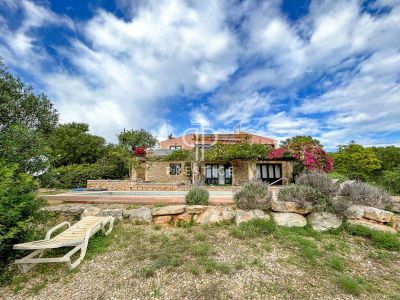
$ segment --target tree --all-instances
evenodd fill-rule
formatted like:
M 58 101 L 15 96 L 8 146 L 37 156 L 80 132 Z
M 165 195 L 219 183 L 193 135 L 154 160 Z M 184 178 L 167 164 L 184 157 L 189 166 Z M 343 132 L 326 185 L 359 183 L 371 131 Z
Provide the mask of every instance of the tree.
M 290 144 L 301 144 L 305 143 L 310 142 L 315 145 L 321 145 L 319 140 L 312 137 L 303 135 L 303 136 L 298 135 L 290 138 L 288 138 L 280 143 L 281 148 L 282 147 L 285 147 L 289 145 Z
M 32 88 L 21 81 L 20 78 L 12 76 L 0 60 L 0 153 L 0 157 L 12 164 L 16 164 L 19 171 L 26 172 L 33 174 L 39 173 L 47 168 L 47 145 L 46 140 L 54 129 L 58 121 L 58 116 L 57 112 L 48 98 L 43 94 L 39 95 L 35 95 Z
M 44 171 L 49 167 L 49 151 L 44 134 L 36 130 L 32 130 L 21 124 L 15 124 L 1 131 L 0 132 L 0 157 L 6 160 L 8 163 L 18 165 L 20 171 L 29 173 L 33 175 L 42 173 Z
M 125 146 L 131 149 L 133 153 L 136 148 L 141 147 L 146 148 L 150 148 L 155 146 L 157 142 L 157 139 L 149 132 L 143 129 L 139 129 L 141 130 L 129 130 L 127 131 L 125 130 L 118 135 L 118 139 L 120 144 Z
M 0 60 L 0 116 L 0 130 L 3 131 L 16 124 L 24 126 L 30 130 L 36 131 L 37 130 L 46 135 L 50 134 L 55 127 L 58 121 L 58 113 L 51 102 L 45 94 L 35 95 L 32 88 L 21 81 L 20 77 L 15 77 L 10 74 L 2 62 Z
M 94 163 L 105 153 L 105 141 L 102 137 L 94 135 L 88 133 L 89 129 L 89 124 L 72 122 L 73 123 L 61 124 L 55 129 L 49 139 L 49 144 L 54 161 L 53 163 L 55 167 L 86 163 Z
M 340 145 L 337 152 L 332 154 L 333 160 L 334 158 L 335 171 L 346 176 L 351 179 L 357 179 L 366 181 L 373 173 L 381 168 L 381 162 L 376 156 L 374 150 L 370 148 L 366 148 L 353 142 L 348 145 Z
M 400 147 L 390 146 L 386 147 L 375 147 L 371 148 L 375 153 L 376 157 L 381 161 L 382 166 L 382 170 L 391 170 L 400 166 Z
M 7 164 L 4 160 L 0 160 L 0 282 L 8 278 L 3 273 L 8 263 L 13 260 L 15 253 L 12 249 L 13 244 L 26 241 L 31 232 L 32 223 L 38 213 L 39 209 L 43 204 L 41 200 L 36 198 L 34 193 L 38 187 L 29 174 L 19 172 L 17 166 Z

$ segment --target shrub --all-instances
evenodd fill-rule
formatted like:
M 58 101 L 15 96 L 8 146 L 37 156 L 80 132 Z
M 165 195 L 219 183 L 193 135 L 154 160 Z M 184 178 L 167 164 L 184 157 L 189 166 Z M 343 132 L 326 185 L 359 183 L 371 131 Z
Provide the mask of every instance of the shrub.
M 272 193 L 268 189 L 268 185 L 262 182 L 258 181 L 253 181 L 243 185 L 240 190 L 235 193 L 233 198 L 235 203 L 238 208 L 243 209 L 255 209 L 268 210 L 271 206 L 272 197 Z
M 341 188 L 339 192 L 339 196 L 342 202 L 347 202 L 350 206 L 351 204 L 371 206 L 383 209 L 390 203 L 391 197 L 379 187 L 372 186 L 363 182 L 358 181 L 350 184 L 346 184 Z
M 188 192 L 185 197 L 186 203 L 189 205 L 208 205 L 209 193 L 205 188 L 201 187 L 192 187 Z
M 379 184 L 383 186 L 390 192 L 393 194 L 400 195 L 400 167 L 398 167 L 392 170 L 384 171 L 379 181 Z
M 17 166 L 9 166 L 0 161 L 0 282 L 4 279 L 1 275 L 4 271 L 7 264 L 13 260 L 15 253 L 12 249 L 12 245 L 18 243 L 26 241 L 30 235 L 32 222 L 37 214 L 39 209 L 44 203 L 40 200 L 36 199 L 34 193 L 37 188 L 37 184 L 33 180 L 31 176 L 17 172 Z
M 334 182 L 328 174 L 317 172 L 304 172 L 296 178 L 296 184 L 309 186 L 315 189 L 324 195 L 328 197 L 333 196 L 337 192 L 339 188 L 339 184 Z
M 316 203 L 317 203 L 319 199 L 324 197 L 317 190 L 310 186 L 300 185 L 290 185 L 280 189 L 278 195 L 278 200 L 283 201 L 291 201 L 298 202 L 304 204 L 305 202 Z

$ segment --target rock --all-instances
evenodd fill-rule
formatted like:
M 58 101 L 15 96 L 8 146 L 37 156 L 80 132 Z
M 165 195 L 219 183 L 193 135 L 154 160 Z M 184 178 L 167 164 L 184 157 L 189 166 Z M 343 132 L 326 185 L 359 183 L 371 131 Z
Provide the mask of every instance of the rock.
M 394 213 L 399 214 L 400 214 L 400 203 L 398 202 L 392 202 L 391 205 L 392 207 L 391 208 Z
M 224 221 L 232 221 L 235 217 L 235 212 L 232 208 L 228 207 L 208 207 L 207 209 L 196 218 L 195 222 L 199 224 L 203 224 L 218 223 Z
M 238 209 L 237 211 L 236 209 L 236 214 L 235 223 L 238 225 L 244 222 L 246 222 L 255 219 L 270 219 L 270 217 L 267 213 L 266 215 L 262 210 L 251 210 L 247 211 Z
M 81 215 L 81 218 L 88 216 L 96 216 L 101 210 L 100 208 L 93 206 L 88 206 L 88 208 L 87 206 Z
M 165 215 L 163 216 L 155 216 L 153 219 L 153 223 L 156 225 L 161 225 L 163 227 L 167 227 L 169 226 L 172 219 L 171 215 Z
M 364 206 L 356 205 L 352 205 L 347 209 L 345 214 L 348 219 L 359 219 L 363 218 L 364 214 L 365 207 Z
M 102 210 L 96 215 L 101 216 L 112 216 L 116 219 L 118 220 L 122 220 L 123 216 L 123 209 L 106 209 Z
M 274 220 L 278 225 L 288 227 L 303 227 L 307 225 L 307 223 L 306 219 L 303 215 L 294 213 L 275 212 L 271 213 Z
M 50 206 L 42 208 L 43 211 L 53 212 L 57 213 L 61 213 L 67 215 L 78 215 L 82 214 L 85 208 L 84 206 L 64 205 L 59 205 L 57 206 Z
M 343 182 L 339 185 L 339 191 L 343 189 L 343 187 L 347 186 L 345 185 L 350 185 L 354 183 L 355 182 L 357 181 L 354 180 L 347 180 Z
M 178 215 L 173 215 L 172 218 L 173 222 L 175 226 L 180 223 L 190 223 L 192 220 L 192 215 L 186 212 Z
M 139 223 L 141 222 L 150 224 L 152 221 L 152 216 L 151 209 L 146 207 L 141 207 L 136 209 L 126 210 L 122 213 L 124 217 L 129 219 L 132 222 Z
M 307 202 L 302 205 L 302 204 L 298 202 L 280 201 L 272 201 L 271 206 L 271 210 L 275 211 L 276 212 L 291 212 L 301 214 L 306 214 L 310 213 L 313 209 L 313 208 L 312 204 Z
M 396 231 L 394 228 L 384 225 L 370 222 L 370 221 L 363 219 L 359 220 L 355 220 L 351 219 L 353 220 L 348 220 L 348 221 L 350 224 L 363 226 L 373 230 L 375 230 L 392 233 L 396 233 Z
M 203 205 L 189 205 L 187 206 L 186 207 L 186 213 L 193 214 L 200 214 L 206 210 L 207 208 L 207 206 Z
M 339 228 L 342 223 L 342 219 L 337 216 L 334 214 L 327 212 L 313 212 L 307 216 L 307 220 L 314 230 L 321 231 L 322 231 Z
M 396 230 L 400 231 L 400 215 L 396 215 L 392 217 L 392 221 L 391 221 L 393 224 L 393 228 L 398 229 Z
M 365 207 L 364 210 L 364 218 L 369 219 L 383 223 L 385 223 L 390 222 L 392 218 L 394 215 L 394 213 L 376 208 L 372 207 Z
M 180 214 L 184 212 L 185 210 L 186 205 L 169 205 L 171 206 L 158 207 L 153 209 L 152 211 L 152 215 L 154 216 L 171 215 Z

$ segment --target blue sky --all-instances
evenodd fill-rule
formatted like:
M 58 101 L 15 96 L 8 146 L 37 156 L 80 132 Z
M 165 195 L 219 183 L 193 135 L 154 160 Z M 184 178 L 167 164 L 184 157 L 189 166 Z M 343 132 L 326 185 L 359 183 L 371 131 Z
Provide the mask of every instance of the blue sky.
M 400 0 L 352 1 L 233 1 L 148 1 L 140 0 L 46 1 L 0 0 L 0 55 L 13 74 L 17 74 L 37 90 L 50 96 L 59 111 L 62 122 L 76 121 L 89 123 L 92 132 L 103 136 L 112 142 L 123 128 L 132 129 L 144 128 L 150 130 L 161 140 L 169 134 L 179 135 L 199 124 L 216 131 L 231 132 L 240 125 L 242 130 L 282 140 L 290 136 L 304 134 L 318 137 L 329 150 L 353 140 L 365 145 L 400 144 Z

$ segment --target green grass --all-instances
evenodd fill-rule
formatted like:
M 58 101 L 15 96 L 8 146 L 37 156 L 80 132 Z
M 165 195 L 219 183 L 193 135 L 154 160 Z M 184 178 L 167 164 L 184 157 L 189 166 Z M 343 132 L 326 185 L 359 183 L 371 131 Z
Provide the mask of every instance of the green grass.
M 260 219 L 255 219 L 250 221 L 242 223 L 237 227 L 232 227 L 230 230 L 233 236 L 239 239 L 254 238 L 274 233 L 277 229 L 276 225 L 272 219 L 268 220 Z
M 327 264 L 330 268 L 340 272 L 342 272 L 345 270 L 346 266 L 346 261 L 341 257 L 337 255 L 331 255 L 327 260 Z
M 209 273 L 220 272 L 224 274 L 229 274 L 231 273 L 231 269 L 229 265 L 225 263 L 219 262 L 212 258 L 206 257 L 199 257 L 197 260 L 199 265 L 201 265 L 204 269 L 206 273 Z
M 400 239 L 399 234 L 395 234 L 373 230 L 370 229 L 363 226 L 357 225 L 349 225 L 348 223 L 347 229 L 350 234 L 367 238 L 371 241 L 374 246 L 378 248 L 393 251 L 400 251 Z
M 362 287 L 364 280 L 360 277 L 351 277 L 346 275 L 342 275 L 338 277 L 337 281 L 340 287 L 346 292 L 353 295 L 358 296 L 362 293 L 363 288 Z

